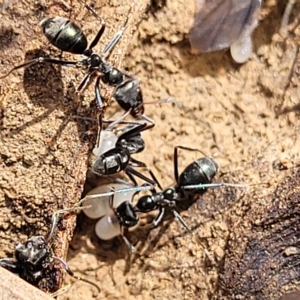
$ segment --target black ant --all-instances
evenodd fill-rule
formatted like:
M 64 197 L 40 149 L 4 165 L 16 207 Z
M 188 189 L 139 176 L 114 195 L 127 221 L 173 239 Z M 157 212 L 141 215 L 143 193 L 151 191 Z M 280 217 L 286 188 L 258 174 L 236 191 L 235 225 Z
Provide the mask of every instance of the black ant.
M 115 88 L 113 96 L 118 103 L 126 112 L 130 110 L 131 115 L 135 118 L 142 118 L 149 120 L 144 114 L 144 106 L 142 92 L 140 86 L 140 81 L 126 72 L 121 71 L 113 67 L 110 63 L 105 60 L 109 55 L 111 51 L 120 39 L 127 25 L 133 4 L 132 4 L 124 24 L 104 49 L 100 55 L 93 52 L 93 48 L 97 45 L 105 30 L 105 21 L 101 19 L 94 9 L 88 5 L 84 5 L 101 22 L 101 26 L 98 32 L 88 47 L 87 39 L 81 28 L 73 22 L 66 18 L 58 16 L 42 20 L 40 24 L 44 34 L 51 44 L 60 50 L 74 54 L 80 54 L 88 57 L 79 61 L 67 61 L 58 59 L 54 59 L 46 57 L 39 57 L 14 67 L 5 75 L 0 78 L 4 78 L 15 70 L 33 65 L 37 63 L 46 63 L 67 66 L 83 67 L 89 69 L 76 90 L 77 96 L 84 91 L 94 77 L 97 77 L 95 85 L 95 94 L 98 107 L 102 113 L 107 104 L 102 99 L 100 92 L 100 81 Z
M 51 228 L 47 238 L 40 236 L 34 236 L 28 239 L 26 242 L 18 244 L 15 249 L 15 261 L 8 258 L 0 259 L 0 266 L 10 271 L 19 275 L 24 280 L 38 288 L 46 292 L 54 293 L 59 289 L 61 274 L 61 266 L 65 269 L 68 274 L 74 278 L 91 284 L 96 287 L 98 291 L 100 291 L 99 287 L 95 284 L 86 279 L 76 276 L 70 269 L 65 261 L 58 257 L 54 256 L 51 245 L 51 239 L 53 238 L 55 229 L 59 220 L 59 215 L 83 208 L 76 207 L 58 211 L 53 214 Z
M 117 236 L 121 235 L 126 244 L 129 248 L 131 252 L 135 252 L 135 248 L 126 237 L 125 233 L 130 227 L 134 227 L 138 223 L 139 219 L 135 211 L 131 202 L 134 195 L 138 192 L 153 189 L 152 185 L 135 186 L 116 177 L 114 182 L 107 184 L 103 184 L 96 187 L 87 194 L 77 205 L 83 203 L 88 207 L 82 210 L 86 216 L 92 219 L 100 219 L 95 226 L 95 232 L 98 237 L 103 240 L 109 240 Z
M 212 182 L 219 169 L 219 166 L 216 161 L 211 158 L 207 157 L 200 158 L 188 165 L 180 175 L 178 171 L 178 149 L 201 152 L 199 150 L 182 146 L 176 146 L 174 149 L 174 176 L 177 184 L 173 187 L 162 190 L 162 189 L 158 181 L 155 183 L 161 188 L 162 192 L 157 192 L 154 187 L 152 195 L 143 196 L 139 199 L 134 207 L 135 211 L 145 213 L 156 210 L 160 211 L 153 221 L 153 225 L 157 226 L 162 222 L 165 212 L 166 207 L 171 209 L 171 211 L 179 222 L 183 225 L 186 230 L 191 233 L 189 228 L 180 215 L 176 208 L 179 204 L 184 204 L 185 210 L 195 202 L 195 196 L 204 194 L 208 188 L 213 188 L 225 186 L 232 187 L 246 187 L 242 184 L 222 183 L 214 183 Z
M 123 120 L 130 111 L 124 114 L 121 118 L 113 122 L 105 121 L 111 124 L 103 131 L 100 123 L 100 132 L 97 144 L 93 151 L 96 158 L 92 165 L 92 171 L 96 174 L 101 176 L 104 175 L 113 175 L 122 171 L 124 171 L 137 187 L 137 182 L 133 176 L 136 176 L 152 185 L 155 185 L 157 181 L 152 171 L 147 168 L 146 164 L 131 157 L 131 154 L 141 152 L 144 148 L 144 141 L 141 136 L 141 132 L 150 129 L 154 127 L 154 123 L 148 124 L 145 122 L 124 122 Z M 152 179 L 150 179 L 134 169 L 134 167 L 141 167 L 147 169 Z M 121 133 L 118 137 L 113 130 L 118 124 L 126 124 L 126 126 L 121 129 Z
M 182 146 L 176 146 L 174 149 L 174 176 L 177 184 L 174 187 L 163 190 L 154 175 L 154 181 L 158 187 L 163 191 L 158 193 L 153 186 L 137 187 L 126 188 L 129 183 L 125 183 L 118 185 L 114 184 L 110 187 L 114 189 L 114 192 L 104 192 L 103 186 L 97 187 L 93 190 L 84 198 L 80 201 L 91 205 L 91 209 L 84 210 L 85 214 L 91 218 L 96 218 L 103 217 L 97 223 L 95 228 L 97 236 L 102 239 L 111 239 L 118 235 L 122 235 L 123 238 L 131 251 L 135 251 L 134 247 L 124 235 L 124 230 L 137 225 L 139 218 L 136 213 L 147 213 L 156 210 L 160 211 L 152 223 L 156 227 L 162 222 L 166 208 L 169 208 L 178 221 L 182 224 L 187 231 L 191 234 L 191 231 L 176 209 L 178 205 L 184 203 L 186 209 L 196 201 L 195 196 L 204 194 L 208 188 L 213 188 L 225 186 L 230 187 L 246 187 L 242 184 L 224 183 L 214 183 L 212 182 L 219 169 L 219 165 L 212 158 L 206 157 L 200 158 L 188 165 L 180 175 L 178 171 L 178 149 L 193 151 L 200 151 L 198 150 Z M 135 205 L 132 204 L 132 199 L 134 195 L 142 189 L 146 190 L 150 189 L 154 192 L 150 195 L 140 197 Z M 107 198 L 99 200 L 103 197 Z M 107 197 L 115 196 L 111 198 Z

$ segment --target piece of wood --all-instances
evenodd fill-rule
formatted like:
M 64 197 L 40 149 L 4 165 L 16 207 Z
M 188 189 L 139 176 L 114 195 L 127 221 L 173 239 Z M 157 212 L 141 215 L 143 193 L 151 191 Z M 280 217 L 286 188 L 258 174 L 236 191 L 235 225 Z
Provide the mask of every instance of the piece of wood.
M 40 290 L 29 284 L 18 276 L 10 272 L 5 269 L 0 267 L 0 300 L 47 300 L 54 299 Z

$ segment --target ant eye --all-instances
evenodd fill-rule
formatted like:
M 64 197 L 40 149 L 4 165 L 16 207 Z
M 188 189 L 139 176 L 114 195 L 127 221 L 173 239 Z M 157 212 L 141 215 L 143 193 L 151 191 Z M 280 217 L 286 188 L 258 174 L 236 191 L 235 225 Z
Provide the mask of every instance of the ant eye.
M 34 246 L 33 245 L 32 242 L 28 242 L 26 245 L 27 248 L 30 249 Z

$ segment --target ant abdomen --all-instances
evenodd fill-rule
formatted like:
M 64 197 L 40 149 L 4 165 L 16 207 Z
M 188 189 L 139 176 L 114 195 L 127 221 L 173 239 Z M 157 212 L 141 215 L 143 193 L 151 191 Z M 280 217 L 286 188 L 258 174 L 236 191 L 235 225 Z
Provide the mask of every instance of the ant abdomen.
M 214 177 L 217 173 L 219 169 L 219 168 L 218 164 L 211 158 L 206 157 L 198 159 L 186 167 L 179 177 L 178 184 L 178 186 L 182 186 L 195 185 L 200 183 L 204 184 L 211 183 Z
M 50 18 L 45 19 L 40 22 L 40 26 L 42 27 L 44 34 L 51 44 L 63 51 L 69 52 L 75 54 L 83 54 L 86 49 L 88 44 L 87 39 L 80 27 L 73 22 L 66 18 L 57 16 L 56 17 Z
M 130 154 L 128 150 L 124 148 L 117 147 L 110 150 L 103 154 L 93 163 L 92 167 L 92 171 L 97 174 L 100 175 L 112 175 L 118 173 L 123 170 L 125 169 L 129 162 L 130 156 Z

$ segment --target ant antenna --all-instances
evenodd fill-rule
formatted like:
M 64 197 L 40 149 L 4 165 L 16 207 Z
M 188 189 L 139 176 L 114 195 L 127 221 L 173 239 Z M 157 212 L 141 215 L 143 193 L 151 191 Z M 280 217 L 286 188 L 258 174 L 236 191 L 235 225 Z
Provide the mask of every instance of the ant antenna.
M 54 212 L 52 216 L 52 222 L 50 231 L 47 238 L 45 239 L 47 244 L 50 240 L 51 240 L 54 234 L 55 229 L 58 223 L 60 215 L 63 214 L 74 211 L 78 210 L 82 210 L 91 207 L 90 205 L 82 207 L 76 205 L 71 208 L 64 209 L 60 210 Z
M 174 209 L 173 208 L 172 212 L 177 220 L 179 221 L 186 230 L 188 233 L 193 234 L 191 230 L 189 228 L 185 222 L 182 218 L 180 214 Z
M 126 112 L 118 119 L 114 121 L 107 126 L 106 130 L 108 130 L 112 131 L 112 130 L 116 125 L 120 123 L 131 113 L 132 109 L 131 108 Z
M 78 207 L 84 202 L 88 199 L 93 199 L 101 197 L 105 197 L 112 196 L 117 193 L 136 192 L 148 190 L 152 190 L 154 187 L 151 185 L 144 185 L 136 187 L 114 190 L 112 186 L 111 188 L 110 186 L 111 192 L 108 192 L 100 194 L 94 194 L 88 195 L 81 199 L 76 205 L 76 207 Z
M 183 186 L 181 187 L 187 190 L 192 189 L 198 189 L 213 188 L 224 187 L 224 186 L 228 187 L 232 187 L 247 188 L 248 186 L 247 184 L 243 184 L 227 183 L 210 183 L 206 184 L 201 184 L 193 185 Z
M 58 257 L 54 256 L 52 257 L 57 260 L 61 263 L 68 274 L 72 277 L 78 280 L 88 283 L 92 285 L 97 289 L 98 293 L 102 292 L 101 291 L 98 285 L 97 285 L 91 281 L 88 280 L 84 278 L 82 278 L 74 274 L 69 267 L 66 262 L 62 259 Z

